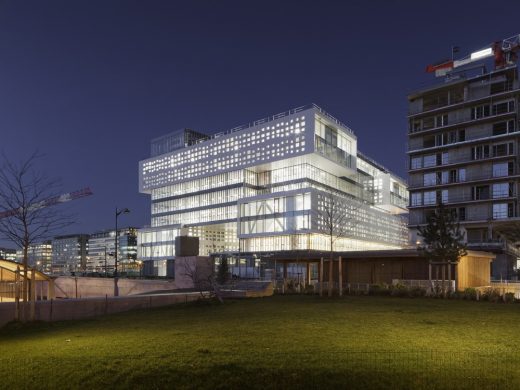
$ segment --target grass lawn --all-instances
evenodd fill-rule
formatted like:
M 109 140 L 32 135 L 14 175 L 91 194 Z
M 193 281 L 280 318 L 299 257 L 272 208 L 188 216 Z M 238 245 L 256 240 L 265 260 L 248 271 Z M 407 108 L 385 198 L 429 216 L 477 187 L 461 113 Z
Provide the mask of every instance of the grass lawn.
M 520 388 L 520 359 L 517 352 L 520 329 L 520 305 L 448 300 L 353 296 L 331 299 L 320 299 L 314 296 L 276 296 L 271 298 L 244 300 L 230 300 L 223 303 L 196 303 L 146 311 L 137 311 L 89 320 L 48 324 L 12 325 L 0 330 L 0 388 L 224 388 L 482 388 Z

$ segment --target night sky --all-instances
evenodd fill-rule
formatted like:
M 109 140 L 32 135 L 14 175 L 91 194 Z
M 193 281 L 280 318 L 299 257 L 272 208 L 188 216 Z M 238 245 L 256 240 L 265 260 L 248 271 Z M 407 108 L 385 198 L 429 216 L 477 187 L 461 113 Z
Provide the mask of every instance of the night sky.
M 78 222 L 65 233 L 94 231 L 113 227 L 114 207 L 129 207 L 133 213 L 121 217 L 120 224 L 138 226 L 149 224 L 149 197 L 138 193 L 138 161 L 149 157 L 149 141 L 153 138 L 183 127 L 214 133 L 295 107 L 314 102 L 351 127 L 358 137 L 359 150 L 406 178 L 406 133 L 407 93 L 435 82 L 424 70 L 426 65 L 449 57 L 451 45 L 460 45 L 462 56 L 491 42 L 520 33 L 520 2 L 438 1 L 235 1 L 16 1 L 0 1 L 0 148 L 13 160 L 25 158 L 36 149 L 46 155 L 39 166 L 51 177 L 61 177 L 65 192 L 90 186 L 95 195 L 68 204 Z

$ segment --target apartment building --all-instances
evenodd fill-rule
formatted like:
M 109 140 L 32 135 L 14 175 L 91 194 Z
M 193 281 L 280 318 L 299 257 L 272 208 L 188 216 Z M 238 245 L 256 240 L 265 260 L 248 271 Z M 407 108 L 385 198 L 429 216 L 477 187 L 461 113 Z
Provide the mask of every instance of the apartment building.
M 488 72 L 486 63 L 456 70 L 451 63 L 450 71 L 437 85 L 414 92 L 408 96 L 409 107 L 408 152 L 409 156 L 410 228 L 413 241 L 420 240 L 416 229 L 425 223 L 428 213 L 432 212 L 439 203 L 446 205 L 456 214 L 465 232 L 469 249 L 491 251 L 497 255 L 492 272 L 494 278 L 510 278 L 515 277 L 519 252 L 516 243 L 520 239 L 519 196 L 520 168 L 519 163 L 519 142 L 520 138 L 518 108 L 520 94 L 517 65 L 512 61 L 499 60 L 496 48 L 489 48 L 471 54 L 465 62 L 470 63 L 495 52 L 495 66 Z

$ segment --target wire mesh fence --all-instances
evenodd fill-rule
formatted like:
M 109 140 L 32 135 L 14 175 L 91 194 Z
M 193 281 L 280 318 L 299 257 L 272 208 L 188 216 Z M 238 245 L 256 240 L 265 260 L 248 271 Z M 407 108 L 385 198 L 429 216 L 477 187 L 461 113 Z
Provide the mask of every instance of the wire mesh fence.
M 93 354 L 82 356 L 16 358 L 0 357 L 0 388 L 12 389 L 107 388 L 328 388 L 428 389 L 520 389 L 520 358 L 509 353 L 421 351 L 331 351 L 325 355 L 306 351 L 290 356 L 283 352 L 251 351 L 250 359 L 243 360 L 244 354 L 217 352 L 200 349 L 189 353 L 178 353 L 174 352 L 158 355 L 126 356 L 97 356 Z

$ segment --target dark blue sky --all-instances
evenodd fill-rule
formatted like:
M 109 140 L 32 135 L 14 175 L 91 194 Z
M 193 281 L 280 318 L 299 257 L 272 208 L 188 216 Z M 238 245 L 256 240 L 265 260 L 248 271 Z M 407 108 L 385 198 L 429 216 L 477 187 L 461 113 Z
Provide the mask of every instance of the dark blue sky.
M 313 101 L 350 126 L 358 136 L 359 149 L 402 176 L 406 176 L 405 163 L 407 93 L 435 81 L 424 70 L 427 64 L 450 56 L 450 45 L 460 45 L 462 55 L 493 41 L 519 33 L 520 2 L 438 1 L 183 1 L 5 1 L 0 1 L 0 147 L 13 159 L 23 158 L 36 149 L 47 155 L 40 167 L 53 177 L 61 177 L 65 191 L 90 186 L 96 195 L 69 204 L 79 222 L 69 231 L 88 232 L 113 227 L 113 208 L 129 207 L 132 211 L 120 224 L 140 226 L 149 223 L 149 199 L 138 192 L 138 161 L 149 156 L 149 140 L 183 126 L 214 133 Z

